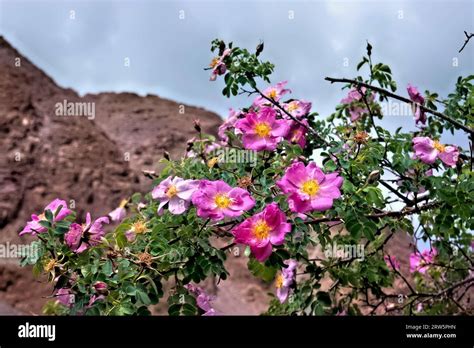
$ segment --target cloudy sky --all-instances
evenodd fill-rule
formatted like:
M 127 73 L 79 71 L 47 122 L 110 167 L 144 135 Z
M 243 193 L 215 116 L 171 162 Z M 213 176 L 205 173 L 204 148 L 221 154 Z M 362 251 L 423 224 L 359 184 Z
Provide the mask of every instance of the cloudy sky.
M 421 0 L 395 1 L 231 1 L 145 1 L 141 0 L 127 1 L 44 1 L 0 0 L 0 33 L 27 57 L 56 80 L 59 85 L 75 89 L 81 94 L 109 91 L 131 91 L 141 95 L 155 94 L 181 102 L 205 107 L 225 117 L 229 107 L 245 106 L 248 102 L 244 97 L 229 100 L 220 94 L 224 81 L 208 82 L 209 72 L 203 70 L 212 57 L 209 47 L 211 39 L 218 38 L 234 41 L 236 45 L 253 49 L 261 39 L 266 43 L 263 58 L 276 63 L 276 70 L 272 81 L 288 80 L 295 97 L 311 100 L 315 109 L 323 116 L 329 115 L 343 95 L 339 87 L 323 81 L 324 76 L 354 77 L 356 64 L 365 52 L 366 39 L 374 46 L 374 60 L 389 64 L 400 87 L 400 93 L 405 94 L 405 85 L 410 82 L 424 90 L 438 91 L 443 96 L 451 90 L 457 77 L 474 72 L 474 41 L 460 55 L 458 51 L 464 40 L 463 30 L 474 31 L 474 2 L 470 0 L 425 1 Z M 412 117 L 390 117 L 383 123 L 391 128 L 401 125 L 412 127 Z M 131 66 L 123 66 L 127 58 Z

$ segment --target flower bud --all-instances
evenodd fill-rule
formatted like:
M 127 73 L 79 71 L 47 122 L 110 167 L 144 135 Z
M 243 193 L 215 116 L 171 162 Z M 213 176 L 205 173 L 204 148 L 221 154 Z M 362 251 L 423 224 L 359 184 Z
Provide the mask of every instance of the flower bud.
M 369 175 L 367 179 L 367 183 L 370 184 L 372 184 L 376 182 L 380 179 L 380 171 L 378 170 L 373 170 Z
M 93 286 L 95 291 L 99 294 L 104 295 L 106 295 L 108 292 L 108 287 L 106 283 L 101 281 L 96 281 Z
M 194 128 L 197 132 L 201 133 L 201 128 L 200 121 L 199 119 L 195 119 L 194 122 Z

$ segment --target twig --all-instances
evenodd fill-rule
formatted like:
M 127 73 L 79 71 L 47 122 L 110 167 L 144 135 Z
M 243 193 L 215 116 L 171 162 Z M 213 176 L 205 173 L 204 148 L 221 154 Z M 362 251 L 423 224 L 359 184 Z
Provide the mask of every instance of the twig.
M 378 219 L 386 217 L 402 217 L 404 216 L 418 213 L 422 211 L 429 210 L 435 208 L 439 205 L 439 202 L 431 202 L 417 207 L 407 208 L 402 210 L 396 211 L 383 211 L 379 213 L 365 215 L 366 218 L 373 219 Z M 323 217 L 319 218 L 316 218 L 309 220 L 304 221 L 305 224 L 320 223 L 338 221 L 343 221 L 343 218 L 339 217 Z
M 465 47 L 469 41 L 474 35 L 474 33 L 472 33 L 468 34 L 467 31 L 464 31 L 464 33 L 466 37 L 465 41 L 463 45 L 459 51 L 459 53 L 462 52 Z
M 436 116 L 454 125 L 472 135 L 474 135 L 474 129 L 471 128 L 448 116 L 440 112 L 431 109 L 423 105 L 414 102 L 407 98 L 403 97 L 379 87 L 374 86 L 363 82 L 351 79 L 343 78 L 335 78 L 327 77 L 324 79 L 334 84 L 335 82 L 343 83 L 349 83 L 353 85 L 362 86 L 385 95 L 386 96 L 417 106 L 424 111 L 431 114 Z

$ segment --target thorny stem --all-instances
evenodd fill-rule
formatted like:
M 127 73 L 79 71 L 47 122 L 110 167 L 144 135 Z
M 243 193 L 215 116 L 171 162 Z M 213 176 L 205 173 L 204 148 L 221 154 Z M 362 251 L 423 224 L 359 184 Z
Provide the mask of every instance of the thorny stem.
M 472 135 L 474 134 L 474 129 L 471 128 L 448 116 L 445 114 L 429 108 L 423 105 L 414 102 L 407 98 L 398 95 L 382 88 L 378 87 L 359 81 L 353 79 L 341 78 L 335 78 L 327 77 L 324 79 L 332 83 L 347 83 L 358 86 L 367 88 L 385 95 L 386 96 L 417 106 L 422 110 L 426 112 L 436 116 L 450 123 Z

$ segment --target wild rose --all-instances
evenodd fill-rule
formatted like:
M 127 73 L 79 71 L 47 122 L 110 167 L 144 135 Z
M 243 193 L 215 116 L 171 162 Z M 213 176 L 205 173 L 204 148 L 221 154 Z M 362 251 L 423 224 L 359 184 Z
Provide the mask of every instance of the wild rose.
M 400 264 L 395 256 L 384 255 L 384 260 L 389 268 L 392 269 L 396 270 L 400 270 Z
M 413 140 L 413 148 L 415 152 L 415 158 L 419 158 L 423 162 L 429 164 L 433 164 L 438 157 L 446 166 L 455 167 L 458 160 L 459 155 L 459 151 L 457 147 L 448 145 L 442 145 L 439 141 L 430 139 L 429 137 L 415 137 Z
M 268 258 L 272 252 L 272 246 L 284 244 L 285 235 L 291 231 L 291 225 L 287 221 L 286 215 L 281 211 L 276 203 L 271 203 L 265 207 L 263 211 L 245 220 L 245 221 L 233 228 L 232 232 L 235 238 L 235 242 L 244 244 L 249 246 L 252 253 L 256 259 L 262 262 Z
M 310 112 L 313 103 L 301 100 L 293 100 L 293 101 L 283 104 L 284 109 L 291 115 L 296 118 L 301 118 L 305 116 Z
M 265 89 L 262 93 L 264 95 L 268 98 L 276 102 L 278 102 L 282 97 L 284 95 L 291 92 L 290 90 L 285 88 L 287 81 L 283 81 L 278 83 L 274 86 L 271 86 Z M 264 105 L 271 105 L 272 103 L 267 99 L 261 96 L 259 96 L 254 100 L 253 105 L 255 107 L 261 107 Z
M 63 305 L 68 307 L 72 307 L 74 303 L 74 297 L 75 297 L 71 289 L 69 288 L 62 288 L 58 289 L 55 295 L 57 301 Z
M 67 207 L 66 201 L 56 198 L 45 207 L 43 212 L 39 215 L 33 214 L 31 215 L 31 219 L 19 234 L 20 236 L 26 234 L 30 233 L 35 236 L 38 233 L 43 233 L 47 231 L 47 228 L 43 227 L 40 223 L 40 221 L 47 221 L 45 214 L 46 210 L 50 210 L 53 215 L 53 221 L 56 222 L 62 220 L 72 213 Z M 56 216 L 55 214 L 56 212 L 61 205 L 61 208 Z
M 276 117 L 276 112 L 273 108 L 267 107 L 263 107 L 258 113 L 252 112 L 247 113 L 245 117 L 236 122 L 235 126 L 243 133 L 242 141 L 245 148 L 247 149 L 259 151 L 266 150 L 272 151 L 276 149 L 277 145 L 288 132 L 290 127 L 289 121 L 283 119 L 277 120 Z
M 197 189 L 198 185 L 198 181 L 194 180 L 185 180 L 179 177 L 173 177 L 169 176 L 153 189 L 152 194 L 153 199 L 159 199 L 160 203 L 158 207 L 158 214 L 162 216 L 164 206 L 168 203 L 168 208 L 171 214 L 178 215 L 184 213 L 189 206 L 193 194 Z
M 292 143 L 298 144 L 303 150 L 306 146 L 306 134 L 309 126 L 307 121 L 303 120 L 299 122 L 303 123 L 301 124 L 294 121 L 289 121 L 290 123 L 290 127 L 285 139 Z
M 210 66 L 212 69 L 212 73 L 210 79 L 210 81 L 215 81 L 217 77 L 217 76 L 225 74 L 227 70 L 227 66 L 224 62 L 225 57 L 229 56 L 231 52 L 231 49 L 226 49 L 220 57 L 216 57 L 211 61 Z
M 235 110 L 231 108 L 229 112 L 228 118 L 219 126 L 218 132 L 218 136 L 220 140 L 224 143 L 228 143 L 229 139 L 228 135 L 225 133 L 230 130 L 231 130 L 235 127 L 235 123 L 239 120 L 239 116 L 241 115 L 241 111 L 240 110 L 236 111 Z
M 215 296 L 211 296 L 205 293 L 201 287 L 191 284 L 187 284 L 183 287 L 195 296 L 198 307 L 205 312 L 202 316 L 213 316 L 218 314 L 216 310 L 213 307 L 211 302 L 215 300 Z
M 119 222 L 123 220 L 124 219 L 126 215 L 126 211 L 125 206 L 126 206 L 128 202 L 129 201 L 125 199 L 123 200 L 122 200 L 119 206 L 108 214 L 109 217 L 111 221 L 115 222 Z
M 407 91 L 412 102 L 422 105 L 424 105 L 425 100 L 418 90 L 417 87 L 415 87 L 410 84 L 408 84 L 407 89 Z M 415 122 L 416 124 L 420 123 L 424 125 L 426 122 L 426 116 L 423 110 L 417 105 L 413 105 L 413 110 L 415 117 Z
M 277 298 L 279 299 L 280 303 L 284 303 L 288 298 L 290 286 L 293 284 L 295 276 L 295 271 L 297 266 L 297 262 L 291 259 L 289 260 L 285 260 L 284 263 L 289 266 L 282 269 L 280 273 L 277 276 L 275 282 Z
M 82 225 L 75 223 L 71 224 L 68 232 L 64 236 L 64 240 L 66 244 L 73 252 L 77 253 L 81 253 L 87 249 L 93 246 L 100 244 L 102 237 L 106 234 L 102 224 L 108 224 L 110 222 L 108 217 L 101 217 L 92 222 L 90 213 L 87 213 L 86 218 L 86 223 Z
M 333 200 L 338 199 L 341 195 L 340 188 L 344 180 L 342 179 L 337 172 L 326 174 L 312 161 L 305 167 L 304 163 L 300 162 L 295 162 L 287 169 L 282 179 L 277 182 L 277 185 L 288 197 L 289 206 L 292 211 L 298 213 L 304 213 L 315 210 L 322 211 L 329 209 L 333 206 Z
M 434 260 L 438 253 L 437 249 L 433 247 L 431 250 L 426 250 L 421 253 L 417 252 L 410 254 L 410 273 L 419 272 L 425 274 L 429 266 Z
M 211 154 L 215 152 L 217 150 L 223 147 L 222 146 L 222 145 L 216 142 L 212 142 L 212 143 L 206 145 L 204 150 L 205 154 Z
M 357 121 L 360 117 L 369 112 L 368 108 L 363 99 L 363 95 L 366 94 L 366 88 L 362 87 L 359 92 L 358 88 L 350 90 L 346 98 L 341 99 L 341 103 L 344 104 L 349 105 L 348 111 L 349 111 L 351 121 L 353 122 Z M 375 98 L 375 94 L 371 93 L 366 97 L 368 103 L 373 102 Z
M 213 220 L 221 220 L 227 217 L 237 217 L 241 215 L 246 211 L 254 207 L 255 201 L 246 190 L 238 187 L 233 188 L 223 181 L 221 180 L 216 181 L 200 180 L 199 188 L 192 197 L 192 202 L 197 208 L 197 215 L 202 218 L 209 218 Z
M 90 298 L 88 304 L 87 303 L 86 308 L 89 308 L 93 306 L 96 302 L 101 301 L 105 299 L 105 296 L 103 295 L 99 295 L 93 294 Z

